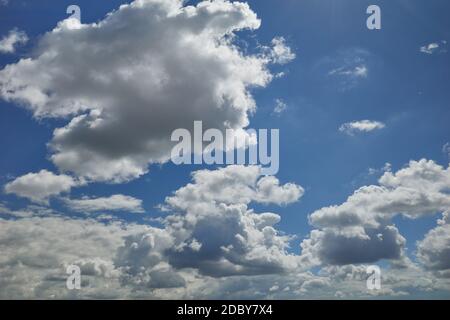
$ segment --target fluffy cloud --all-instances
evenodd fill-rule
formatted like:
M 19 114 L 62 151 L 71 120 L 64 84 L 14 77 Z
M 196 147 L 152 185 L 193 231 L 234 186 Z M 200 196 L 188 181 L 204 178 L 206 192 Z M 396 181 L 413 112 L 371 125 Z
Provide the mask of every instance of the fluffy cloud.
M 277 37 L 271 40 L 272 47 L 270 48 L 266 48 L 269 52 L 268 57 L 275 63 L 281 64 L 285 64 L 290 62 L 296 58 L 296 54 L 292 52 L 290 47 L 286 45 L 285 39 L 282 37 Z
M 362 120 L 360 121 L 356 121 L 345 123 L 339 127 L 339 131 L 345 133 L 349 135 L 354 135 L 355 133 L 362 132 L 369 132 L 374 130 L 383 129 L 385 126 L 385 124 L 377 121 L 367 120 Z
M 403 264 L 408 262 L 404 254 L 405 239 L 401 236 L 398 230 L 392 223 L 392 218 L 399 214 L 412 219 L 423 217 L 446 211 L 450 206 L 450 196 L 447 191 L 450 187 L 450 168 L 445 169 L 432 161 L 423 160 L 417 161 L 411 161 L 408 166 L 395 173 L 387 172 L 379 179 L 379 185 L 366 186 L 359 189 L 341 205 L 326 207 L 316 211 L 309 216 L 310 223 L 317 228 L 311 232 L 310 237 L 302 242 L 302 258 L 305 263 L 318 264 L 324 263 L 340 265 L 344 264 L 373 262 L 383 259 L 391 259 Z
M 71 209 L 75 211 L 81 212 L 85 212 L 112 211 L 125 211 L 135 213 L 141 213 L 145 211 L 142 207 L 142 200 L 129 196 L 118 194 L 108 197 L 90 198 L 86 197 L 79 199 L 64 199 L 65 204 Z
M 438 220 L 438 226 L 428 232 L 423 240 L 419 241 L 417 245 L 418 249 L 417 256 L 427 269 L 435 272 L 438 276 L 450 278 L 450 216 L 449 212 L 445 212 L 442 219 Z
M 112 261 L 117 250 L 123 243 L 123 238 L 131 233 L 143 232 L 145 227 L 130 224 L 126 226 L 117 223 L 108 225 L 101 224 L 93 220 L 76 220 L 57 217 L 32 217 L 16 220 L 8 220 L 0 219 L 0 246 L 2 253 L 0 260 L 0 295 L 3 299 L 20 298 L 55 298 L 75 298 L 81 294 L 87 297 L 91 295 L 107 298 L 111 294 L 117 294 L 114 289 L 120 287 Z M 78 264 L 82 270 L 83 290 L 79 292 L 66 290 L 66 267 L 71 264 Z
M 147 297 L 157 296 L 156 290 L 183 291 L 186 286 L 198 286 L 199 279 L 229 276 L 282 274 L 288 270 L 293 271 L 299 269 L 298 256 L 287 252 L 291 237 L 283 234 L 274 227 L 281 220 L 279 215 L 267 212 L 256 213 L 247 206 L 252 202 L 286 204 L 297 201 L 304 191 L 300 187 L 291 183 L 281 185 L 275 177 L 261 177 L 260 167 L 231 166 L 213 171 L 203 170 L 193 173 L 193 183 L 181 188 L 165 200 L 164 210 L 170 213 L 161 219 L 162 228 L 117 222 L 104 224 L 92 219 L 68 219 L 58 215 L 44 216 L 34 213 L 13 220 L 0 219 L 0 247 L 3 253 L 0 263 L 0 274 L 14 276 L 4 278 L 0 295 L 6 297 L 18 296 L 27 297 L 53 295 L 60 298 L 74 294 L 64 289 L 64 270 L 68 264 L 77 264 L 82 270 L 82 274 L 87 276 L 85 286 L 87 291 L 79 294 L 104 297 L 107 293 L 112 297 L 132 295 L 131 290 Z M 83 211 L 107 206 L 104 201 L 91 201 L 87 198 L 85 202 L 73 202 Z M 12 211 L 3 206 L 0 213 L 20 217 Z M 26 285 L 34 289 L 26 292 Z M 100 292 L 107 284 L 108 290 Z
M 172 210 L 187 210 L 208 203 L 215 204 L 219 203 L 230 204 L 248 204 L 253 201 L 267 204 L 271 203 L 280 205 L 292 203 L 296 201 L 303 195 L 304 191 L 302 187 L 292 183 L 288 183 L 284 185 L 280 186 L 279 181 L 276 177 L 270 176 L 261 177 L 261 168 L 257 166 L 232 165 L 215 170 L 200 170 L 192 173 L 193 183 L 188 184 L 175 192 L 174 195 L 166 198 L 166 205 Z
M 284 63 L 294 57 L 279 37 L 274 43 L 273 55 L 262 54 L 246 55 L 233 42 L 234 32 L 243 29 L 257 29 L 261 22 L 246 3 L 222 1 L 205 1 L 193 6 L 184 6 L 180 0 L 136 0 L 130 4 L 123 5 L 98 23 L 82 24 L 72 18 L 61 21 L 55 29 L 45 34 L 40 41 L 36 55 L 5 67 L 0 73 L 0 95 L 3 99 L 20 103 L 32 111 L 35 117 L 73 117 L 66 126 L 56 129 L 50 145 L 52 152 L 51 159 L 60 170 L 70 172 L 91 180 L 121 182 L 135 178 L 147 172 L 149 163 L 162 163 L 169 159 L 172 144 L 170 137 L 173 130 L 179 128 L 192 129 L 194 120 L 202 120 L 204 129 L 215 128 L 222 130 L 227 128 L 242 129 L 249 124 L 248 116 L 256 107 L 249 88 L 266 86 L 273 77 L 267 68 L 270 63 Z
M 374 294 L 384 297 L 404 295 L 415 298 L 433 289 L 443 297 L 449 295 L 449 283 L 446 277 L 437 282 L 432 273 L 444 276 L 448 242 L 441 232 L 430 232 L 419 246 L 418 257 L 430 271 L 422 270 L 410 263 L 401 268 L 382 269 L 382 290 L 372 293 L 366 289 L 366 266 L 351 264 L 376 258 L 398 257 L 404 245 L 397 229 L 365 207 L 372 208 L 369 198 L 357 204 L 356 216 L 360 214 L 367 219 L 348 219 L 343 208 L 335 207 L 337 217 L 327 217 L 314 213 L 310 218 L 318 228 L 303 243 L 305 249 L 301 257 L 287 251 L 291 238 L 275 228 L 281 218 L 278 214 L 266 212 L 257 213 L 249 207 L 252 202 L 286 204 L 297 200 L 301 196 L 300 187 L 292 184 L 281 185 L 274 177 L 261 177 L 259 167 L 232 166 L 212 171 L 204 170 L 193 173 L 193 181 L 166 199 L 164 209 L 166 214 L 159 220 L 161 226 L 155 227 L 122 221 L 104 223 L 99 220 L 68 218 L 60 213 L 36 206 L 16 211 L 0 203 L 0 298 L 107 298 L 224 299 L 275 298 L 282 299 L 305 298 L 371 298 Z M 395 173 L 385 173 L 381 180 L 384 187 L 390 189 L 409 188 L 437 194 L 448 188 L 448 171 L 430 161 L 411 162 L 409 166 Z M 82 290 L 66 290 L 66 267 L 72 264 L 79 265 L 82 276 Z M 324 266 L 317 274 L 305 270 L 310 266 L 305 259 L 306 252 Z M 448 224 L 448 213 L 439 221 L 440 227 Z M 380 210 L 388 216 L 395 211 L 381 206 Z M 418 217 L 424 215 L 412 210 L 408 215 Z M 341 266 L 331 265 L 347 263 Z
M 49 198 L 52 196 L 58 195 L 64 192 L 68 192 L 73 187 L 80 184 L 71 177 L 63 174 L 60 176 L 46 170 L 42 170 L 37 173 L 29 173 L 17 178 L 13 181 L 6 184 L 5 187 L 5 192 L 30 199 L 32 201 L 39 203 L 48 203 Z
M 14 53 L 18 45 L 25 44 L 28 40 L 26 33 L 17 29 L 12 29 L 14 30 L 9 31 L 8 35 L 4 36 L 0 41 L 0 53 Z M 8 3 L 2 3 L 5 5 Z M 3 4 L 1 3 L 0 3 L 1 6 Z
M 169 252 L 169 262 L 179 268 L 194 267 L 204 274 L 215 276 L 243 274 L 254 274 L 277 273 L 296 268 L 298 264 L 297 257 L 286 252 L 291 238 L 280 233 L 274 226 L 280 221 L 280 216 L 274 213 L 256 213 L 247 206 L 252 202 L 273 203 L 283 205 L 297 201 L 304 191 L 301 187 L 291 183 L 280 186 L 278 180 L 273 177 L 260 177 L 260 167 L 230 166 L 215 171 L 203 170 L 193 173 L 193 183 L 179 189 L 170 197 L 166 199 L 164 210 L 176 213 L 166 217 L 163 223 L 176 240 L 176 245 Z

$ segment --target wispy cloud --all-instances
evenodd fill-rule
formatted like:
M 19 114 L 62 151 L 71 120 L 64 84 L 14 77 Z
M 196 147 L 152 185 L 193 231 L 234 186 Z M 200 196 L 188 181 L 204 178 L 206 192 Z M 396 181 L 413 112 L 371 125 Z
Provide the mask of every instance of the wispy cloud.
M 447 47 L 447 42 L 446 40 L 442 40 L 439 42 L 434 42 L 424 46 L 420 47 L 420 52 L 427 54 L 443 53 L 447 52 L 446 45 Z
M 449 161 L 450 161 L 450 144 L 448 141 L 447 144 L 446 142 L 442 148 L 442 152 L 447 156 Z
M 355 77 L 359 77 L 366 78 L 368 74 L 368 69 L 366 65 L 362 64 L 354 67 L 348 68 L 344 67 L 340 67 L 336 69 L 331 70 L 328 74 L 331 75 L 341 75 Z
M 287 109 L 287 104 L 281 99 L 277 99 L 276 98 L 275 103 L 274 113 L 279 115 Z
M 385 126 L 385 124 L 381 122 L 369 120 L 359 120 L 361 121 L 356 121 L 345 123 L 339 127 L 339 131 L 345 133 L 349 135 L 354 135 L 355 133 L 362 132 L 369 132 L 374 130 L 383 129 Z
M 92 212 L 105 211 L 125 211 L 135 213 L 143 213 L 144 211 L 142 207 L 142 200 L 133 197 L 120 194 L 116 194 L 109 197 L 90 198 L 86 197 L 81 199 L 65 199 L 64 201 L 67 206 L 74 211 L 88 213 Z
M 325 57 L 320 60 L 317 65 L 319 74 L 325 74 L 327 78 L 333 86 L 337 85 L 338 89 L 344 91 L 355 88 L 357 86 L 363 81 L 369 78 L 371 67 L 373 63 L 372 55 L 366 50 L 358 48 L 349 48 L 349 49 L 337 51 L 334 55 Z
M 28 37 L 25 32 L 21 31 L 17 29 L 12 29 L 14 30 L 9 31 L 9 33 L 0 40 L 0 52 L 3 53 L 14 53 L 18 45 L 24 44 L 28 41 Z

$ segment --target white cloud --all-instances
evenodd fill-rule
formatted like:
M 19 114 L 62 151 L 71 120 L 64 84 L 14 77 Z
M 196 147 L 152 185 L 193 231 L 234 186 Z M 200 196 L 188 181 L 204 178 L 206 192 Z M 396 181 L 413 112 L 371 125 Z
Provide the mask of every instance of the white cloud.
M 176 246 L 169 251 L 169 262 L 177 268 L 197 268 L 201 273 L 214 276 L 277 273 L 298 267 L 298 257 L 287 252 L 290 240 L 289 236 L 282 235 L 274 226 L 280 221 L 280 216 L 269 212 L 258 214 L 248 207 L 251 202 L 272 203 L 283 205 L 297 201 L 303 193 L 303 189 L 299 186 L 290 183 L 280 186 L 276 177 L 260 177 L 260 167 L 230 166 L 215 171 L 203 170 L 193 173 L 193 182 L 177 190 L 173 196 L 167 198 L 164 210 L 172 212 L 164 221 L 166 227 L 176 240 Z M 202 245 L 195 250 L 189 247 L 194 240 Z
M 298 267 L 298 256 L 286 252 L 291 238 L 276 230 L 275 226 L 280 220 L 280 216 L 274 213 L 256 213 L 247 206 L 252 202 L 285 204 L 297 201 L 303 192 L 301 187 L 291 184 L 280 185 L 275 177 L 260 177 L 260 167 L 231 166 L 213 171 L 201 170 L 193 174 L 193 182 L 178 190 L 166 200 L 165 210 L 169 212 L 161 221 L 164 227 L 156 228 L 126 223 L 114 222 L 103 224 L 92 219 L 78 220 L 59 217 L 40 217 L 34 214 L 28 215 L 21 219 L 7 220 L 0 219 L 0 247 L 3 253 L 0 259 L 0 273 L 3 280 L 0 291 L 0 296 L 43 297 L 65 297 L 78 294 L 64 290 L 64 271 L 67 264 L 76 264 L 82 267 L 82 274 L 87 275 L 91 284 L 79 294 L 85 297 L 120 297 L 135 296 L 156 297 L 166 293 L 181 298 L 186 286 L 191 286 L 186 293 L 198 295 L 203 291 L 191 292 L 192 288 L 204 283 L 207 279 L 226 276 L 280 274 L 288 270 L 295 271 Z M 95 202 L 82 202 L 83 209 L 105 207 L 106 205 Z M 4 208 L 3 213 L 17 217 L 11 210 Z M 148 290 L 167 290 L 162 293 Z M 240 189 L 242 196 L 237 198 Z
M 271 176 L 261 177 L 261 168 L 258 166 L 249 166 L 234 165 L 214 170 L 199 170 L 192 173 L 193 182 L 177 190 L 172 197 L 166 197 L 166 204 L 171 207 L 177 210 L 186 210 L 205 203 L 248 204 L 253 201 L 266 204 L 271 203 L 283 205 L 295 202 L 303 195 L 304 191 L 302 187 L 292 183 L 288 183 L 282 186 L 279 185 L 279 180 L 275 177 Z
M 83 220 L 77 220 L 58 217 L 33 217 L 16 220 L 8 220 L 0 219 L 0 246 L 2 254 L 0 258 L 0 298 L 5 299 L 19 298 L 23 299 L 38 298 L 76 298 L 81 296 L 103 298 L 121 298 L 121 293 L 118 270 L 114 266 L 113 261 L 118 248 L 122 245 L 124 236 L 145 231 L 148 227 L 131 224 L 127 225 L 116 223 L 105 225 L 89 219 Z M 66 290 L 66 265 L 77 264 L 82 268 L 82 282 L 83 290 Z
M 447 52 L 446 45 L 447 47 L 447 41 L 443 40 L 439 42 L 434 42 L 424 46 L 420 47 L 420 52 L 427 54 L 443 53 Z
M 329 75 L 333 75 L 348 76 L 358 78 L 358 77 L 365 78 L 366 78 L 368 74 L 368 70 L 367 66 L 363 65 L 357 65 L 359 66 L 351 67 L 352 68 L 341 67 L 334 69 L 329 72 Z
M 437 43 L 431 43 L 429 44 L 421 47 L 420 50 L 422 53 L 431 54 L 436 51 L 439 47 L 439 44 Z
M 442 151 L 447 157 L 450 162 L 450 144 L 448 141 L 447 144 L 446 142 L 442 148 Z
M 355 133 L 362 132 L 368 132 L 376 130 L 385 128 L 385 124 L 381 122 L 370 120 L 363 120 L 359 121 L 356 121 L 345 123 L 339 127 L 339 131 L 345 133 L 349 135 L 354 135 Z
M 269 56 L 272 61 L 273 62 L 279 64 L 285 64 L 290 62 L 296 58 L 296 57 L 295 53 L 293 53 L 290 47 L 286 45 L 285 39 L 282 37 L 277 37 L 273 39 L 272 38 L 271 45 L 272 43 L 272 48 L 267 48 L 270 52 L 268 56 Z
M 283 112 L 287 109 L 287 104 L 281 99 L 277 99 L 276 98 L 275 103 L 274 113 L 279 114 Z
M 334 54 L 320 59 L 316 66 L 318 74 L 325 73 L 332 86 L 336 86 L 339 91 L 346 91 L 354 88 L 369 78 L 370 70 L 374 68 L 376 61 L 375 57 L 371 53 L 366 50 L 358 48 L 348 48 L 344 50 L 340 50 Z
M 417 255 L 419 259 L 428 270 L 431 270 L 440 277 L 450 278 L 450 212 L 443 212 L 443 218 L 438 221 L 438 226 L 427 233 L 422 241 L 418 241 L 417 246 L 418 250 Z
M 46 170 L 42 170 L 37 173 L 29 173 L 20 177 L 19 177 L 5 185 L 5 193 L 14 194 L 21 197 L 27 198 L 34 202 L 41 203 L 48 203 L 49 198 L 52 196 L 58 195 L 64 192 L 69 192 L 71 188 L 80 184 L 71 177 L 63 174 L 60 176 Z
M 109 211 L 125 211 L 135 213 L 142 213 L 145 211 L 142 207 L 142 200 L 133 197 L 120 194 L 116 194 L 109 197 L 105 197 L 93 198 L 85 197 L 81 199 L 65 199 L 64 201 L 67 206 L 74 211 L 83 212 L 90 213 L 88 212 Z
M 274 213 L 256 213 L 248 206 L 269 196 L 268 202 L 281 204 L 294 201 L 297 196 L 292 195 L 293 186 L 282 185 L 273 177 L 260 177 L 258 167 L 234 166 L 213 171 L 203 170 L 193 174 L 193 182 L 179 189 L 166 202 L 167 215 L 160 220 L 162 227 L 154 227 L 126 222 L 111 221 L 103 223 L 93 219 L 71 219 L 54 212 L 46 214 L 39 208 L 26 208 L 27 215 L 18 214 L 1 203 L 0 215 L 13 216 L 11 220 L 0 218 L 0 297 L 5 299 L 18 298 L 34 299 L 65 298 L 129 299 L 146 298 L 171 299 L 236 299 L 355 298 L 370 298 L 374 294 L 367 291 L 365 265 L 323 266 L 317 275 L 305 270 L 309 266 L 304 255 L 300 257 L 287 251 L 291 238 L 275 228 L 281 217 Z M 421 270 L 409 262 L 401 268 L 382 269 L 382 290 L 376 293 L 382 297 L 394 297 L 400 295 L 415 297 L 434 291 L 442 297 L 449 296 L 449 279 L 445 278 L 436 281 L 435 275 L 444 276 L 441 269 Z M 390 239 L 402 240 L 395 227 L 388 224 L 377 227 L 375 216 L 383 217 L 382 213 L 371 214 L 372 210 L 364 208 L 371 201 L 367 199 L 355 207 L 356 214 L 364 214 L 364 220 L 357 223 L 371 239 L 366 244 L 359 238 L 337 237 L 326 243 L 331 258 L 344 244 L 343 259 L 351 257 L 352 253 L 375 257 L 383 245 L 393 253 Z M 409 188 L 421 188 L 436 200 L 445 188 L 448 172 L 430 161 L 411 162 L 407 168 L 385 175 L 382 184 L 390 189 Z M 349 225 L 353 221 L 346 218 L 343 208 L 336 207 L 342 218 L 336 219 L 313 214 L 310 219 L 323 231 L 334 228 L 350 235 Z M 419 251 L 425 264 L 427 259 L 436 265 L 440 256 L 445 263 L 446 237 L 428 240 Z M 67 275 L 65 271 L 69 263 L 80 266 L 82 274 L 82 290 L 67 290 L 65 286 Z M 381 198 L 379 205 L 392 205 L 388 215 L 407 211 L 393 208 L 411 199 L 399 200 L 394 204 Z M 438 222 L 442 225 L 448 222 L 448 214 Z M 227 194 L 233 190 L 242 190 L 243 196 L 237 193 Z M 356 250 L 361 245 L 369 251 Z
M 183 6 L 179 0 L 140 0 L 122 6 L 97 24 L 81 24 L 75 19 L 64 20 L 53 30 L 45 34 L 40 41 L 38 54 L 32 58 L 21 59 L 18 63 L 9 65 L 0 71 L 0 94 L 3 99 L 20 103 L 32 111 L 35 117 L 73 117 L 69 124 L 55 130 L 50 146 L 52 151 L 51 160 L 62 172 L 71 172 L 88 180 L 121 182 L 133 179 L 147 172 L 149 164 L 168 162 L 173 144 L 169 139 L 173 130 L 179 128 L 191 129 L 195 120 L 202 120 L 204 128 L 241 129 L 249 125 L 248 114 L 254 111 L 256 107 L 249 88 L 267 86 L 273 76 L 266 67 L 275 62 L 264 54 L 247 55 L 233 44 L 233 32 L 244 29 L 257 29 L 261 22 L 246 3 L 222 1 L 205 1 L 193 6 Z M 281 39 L 275 40 L 277 62 L 285 62 L 293 57 Z
M 405 239 L 400 235 L 398 230 L 392 223 L 393 217 L 400 214 L 410 219 L 414 219 L 435 214 L 447 210 L 450 206 L 450 196 L 447 191 L 450 187 L 450 168 L 445 169 L 432 161 L 423 160 L 417 161 L 411 161 L 407 167 L 394 173 L 386 171 L 379 181 L 379 185 L 361 187 L 342 204 L 322 208 L 312 213 L 309 218 L 312 225 L 317 228 L 311 232 L 310 237 L 302 242 L 302 254 L 304 263 L 319 264 L 343 264 L 375 262 L 381 259 L 392 259 L 401 264 L 409 263 L 404 254 Z
M 4 36 L 0 41 L 0 53 L 14 53 L 18 45 L 25 44 L 28 40 L 26 33 L 17 29 L 12 29 L 14 30 L 9 31 L 8 35 Z M 5 5 L 7 4 L 3 3 L 1 4 Z

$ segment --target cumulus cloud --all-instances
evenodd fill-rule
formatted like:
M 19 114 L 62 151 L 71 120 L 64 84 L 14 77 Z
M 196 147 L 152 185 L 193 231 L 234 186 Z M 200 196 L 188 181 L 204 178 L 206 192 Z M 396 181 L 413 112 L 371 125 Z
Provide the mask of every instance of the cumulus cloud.
M 8 220 L 0 219 L 0 246 L 2 253 L 0 260 L 0 298 L 5 299 L 19 298 L 23 299 L 38 298 L 76 298 L 81 295 L 102 298 L 120 297 L 119 275 L 113 264 L 114 257 L 118 249 L 123 243 L 123 238 L 131 233 L 143 232 L 147 227 L 132 224 L 124 225 L 117 223 L 105 225 L 89 219 L 78 220 L 59 217 L 31 217 L 17 220 Z M 82 271 L 82 282 L 83 290 L 66 290 L 66 267 L 72 264 L 78 265 Z
M 249 123 L 248 115 L 257 108 L 249 88 L 267 86 L 273 77 L 268 68 L 269 63 L 283 63 L 294 57 L 280 38 L 274 42 L 274 58 L 268 58 L 266 54 L 247 55 L 234 44 L 235 32 L 244 29 L 254 30 L 260 26 L 260 21 L 246 3 L 219 1 L 203 1 L 194 6 L 185 6 L 178 0 L 137 0 L 129 4 L 123 5 L 98 23 L 82 24 L 77 20 L 69 18 L 59 23 L 57 27 L 43 36 L 39 43 L 36 55 L 5 67 L 0 73 L 0 96 L 5 100 L 19 103 L 32 111 L 35 117 L 72 117 L 66 126 L 56 129 L 50 143 L 51 159 L 60 170 L 95 181 L 124 182 L 146 173 L 149 164 L 168 162 L 173 144 L 169 139 L 173 130 L 179 128 L 192 129 L 194 120 L 202 120 L 204 129 L 215 128 L 220 130 L 245 128 Z
M 430 231 L 425 235 L 424 239 L 418 242 L 417 247 L 418 248 L 417 255 L 419 260 L 427 269 L 435 272 L 438 276 L 443 277 L 450 278 L 450 212 L 443 212 L 443 218 L 438 220 L 438 226 Z
M 304 263 L 319 264 L 323 263 L 339 265 L 357 263 L 367 263 L 385 259 L 397 260 L 399 264 L 409 263 L 404 255 L 405 239 L 399 232 L 392 222 L 393 217 L 400 214 L 410 219 L 414 219 L 446 211 L 450 205 L 450 196 L 448 192 L 450 185 L 450 168 L 445 169 L 432 161 L 423 160 L 417 161 L 411 161 L 408 166 L 394 173 L 386 171 L 379 180 L 379 185 L 365 186 L 359 189 L 342 204 L 322 208 L 312 213 L 309 218 L 311 224 L 317 228 L 311 232 L 310 237 L 301 242 L 302 254 Z
M 291 183 L 280 186 L 279 181 L 276 177 L 270 176 L 261 177 L 261 168 L 257 166 L 232 165 L 215 170 L 199 170 L 192 173 L 193 182 L 177 190 L 174 195 L 166 198 L 166 205 L 175 210 L 185 210 L 206 203 L 243 204 L 248 204 L 253 201 L 267 204 L 271 203 L 280 205 L 292 203 L 298 200 L 303 195 L 304 190 L 301 186 Z
M 80 183 L 69 176 L 64 174 L 58 175 L 55 174 L 46 170 L 42 170 L 37 173 L 29 173 L 20 177 L 19 177 L 5 185 L 5 192 L 9 194 L 14 194 L 21 197 L 27 198 L 34 202 L 41 203 L 48 203 L 49 198 L 52 196 L 58 195 L 64 192 L 69 192 L 71 188 L 80 184 Z
M 276 177 L 260 177 L 260 167 L 230 166 L 213 171 L 203 170 L 193 173 L 193 182 L 179 189 L 165 201 L 164 210 L 174 212 L 163 221 L 166 227 L 176 240 L 176 246 L 169 251 L 169 262 L 179 268 L 195 267 L 202 273 L 213 276 L 277 273 L 296 268 L 298 264 L 297 258 L 287 251 L 291 238 L 280 233 L 274 226 L 280 221 L 280 216 L 269 212 L 258 214 L 247 206 L 253 201 L 265 204 L 272 203 L 282 205 L 297 201 L 304 192 L 301 187 L 291 183 L 280 186 Z M 191 246 L 194 241 L 197 245 Z
M 93 198 L 85 197 L 81 199 L 64 199 L 65 204 L 71 209 L 75 211 L 88 213 L 92 212 L 105 211 L 123 211 L 135 213 L 142 213 L 145 211 L 142 207 L 142 200 L 133 197 L 120 194 L 116 194 L 109 197 L 103 197 Z
M 348 219 L 343 208 L 335 207 L 337 217 L 327 217 L 314 213 L 310 218 L 318 229 L 312 232 L 324 232 L 323 238 L 312 235 L 301 244 L 306 249 L 300 257 L 287 249 L 292 238 L 275 228 L 281 216 L 271 212 L 256 213 L 250 206 L 252 202 L 284 204 L 294 202 L 300 195 L 300 187 L 292 184 L 281 185 L 274 177 L 262 177 L 258 167 L 231 166 L 211 171 L 203 170 L 193 173 L 193 181 L 175 192 L 166 199 L 164 207 L 165 215 L 159 219 L 159 227 L 119 221 L 67 218 L 64 214 L 33 207 L 18 211 L 10 209 L 4 204 L 0 204 L 0 298 L 117 298 L 214 299 L 233 298 L 238 299 L 261 298 L 367 298 L 374 295 L 366 289 L 366 266 L 352 264 L 367 260 L 392 257 L 396 259 L 404 245 L 398 231 L 381 213 L 371 214 L 370 198 L 360 203 L 355 215 L 362 214 L 364 219 Z M 429 271 L 419 269 L 410 263 L 402 267 L 383 270 L 382 290 L 376 293 L 383 297 L 438 291 L 444 296 L 449 295 L 447 278 L 437 281 L 432 275 L 446 266 L 446 238 L 431 232 L 420 246 L 418 257 L 426 264 L 430 261 Z M 447 187 L 448 171 L 430 161 L 411 162 L 409 166 L 394 173 L 385 173 L 380 182 L 387 189 L 411 188 L 434 195 L 434 201 Z M 82 290 L 66 290 L 66 267 L 73 264 L 80 266 L 82 277 Z M 311 266 L 305 259 L 306 250 L 323 265 L 317 275 L 306 269 Z M 400 203 L 406 203 L 410 198 L 397 200 L 391 209 L 380 209 L 386 216 L 407 211 L 398 209 Z M 439 221 L 440 227 L 448 223 L 448 214 Z M 308 251 L 306 240 L 314 247 Z M 423 216 L 412 210 L 409 215 Z M 242 190 L 242 195 L 238 192 L 227 194 L 234 190 Z
M 180 290 L 188 285 L 195 286 L 193 278 L 278 274 L 299 269 L 298 256 L 287 252 L 291 238 L 274 228 L 280 220 L 280 215 L 269 212 L 257 213 L 248 207 L 251 202 L 285 204 L 297 201 L 304 191 L 301 187 L 291 183 L 281 185 L 275 177 L 262 177 L 260 167 L 231 166 L 212 171 L 203 170 L 193 173 L 193 182 L 179 189 L 165 201 L 164 210 L 168 214 L 159 220 L 163 226 L 158 228 L 121 222 L 102 223 L 92 219 L 81 220 L 32 214 L 13 220 L 0 219 L 0 246 L 3 252 L 0 270 L 1 275 L 16 275 L 13 279 L 3 281 L 1 296 L 27 296 L 31 295 L 48 296 L 52 291 L 57 297 L 66 296 L 68 292 L 62 292 L 65 266 L 75 264 L 81 267 L 82 271 L 96 287 L 91 287 L 87 284 L 89 294 L 102 296 L 99 286 L 104 286 L 106 281 L 110 281 L 108 292 L 112 296 L 119 294 L 129 295 L 131 291 L 147 292 L 146 296 L 154 296 L 153 289 Z M 84 199 L 72 202 L 73 207 L 81 211 L 101 209 L 110 205 L 106 199 Z M 25 283 L 41 293 L 23 292 Z M 0 207 L 2 213 L 15 216 L 10 209 Z M 39 277 L 46 277 L 45 285 L 39 285 Z M 46 264 L 37 269 L 39 263 Z
M 17 46 L 24 44 L 28 41 L 28 37 L 25 32 L 21 31 L 17 29 L 13 29 L 6 35 L 0 40 L 0 53 L 14 53 L 16 49 Z M 0 5 L 5 5 L 8 3 L 0 3 Z
M 385 128 L 385 124 L 381 122 L 369 120 L 362 120 L 360 121 L 355 121 L 342 124 L 339 128 L 339 131 L 345 133 L 349 135 L 354 135 L 355 133 L 362 132 L 369 132 Z

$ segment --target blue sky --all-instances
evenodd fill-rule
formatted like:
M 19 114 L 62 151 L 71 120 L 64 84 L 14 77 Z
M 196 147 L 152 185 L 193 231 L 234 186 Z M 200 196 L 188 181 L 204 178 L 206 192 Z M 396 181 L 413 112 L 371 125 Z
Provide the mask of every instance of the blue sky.
M 251 128 L 280 128 L 280 170 L 276 176 L 282 184 L 290 182 L 303 186 L 305 192 L 298 202 L 282 206 L 256 203 L 251 207 L 257 212 L 273 211 L 282 216 L 277 228 L 280 232 L 298 236 L 292 242 L 288 252 L 300 254 L 299 246 L 313 228 L 308 222 L 308 215 L 324 207 L 342 204 L 359 187 L 377 184 L 386 163 L 390 163 L 392 173 L 402 169 L 412 160 L 429 159 L 446 169 L 449 163 L 448 152 L 443 152 L 443 146 L 450 141 L 450 74 L 450 60 L 446 41 L 450 41 L 449 2 L 444 0 L 424 1 L 376 1 L 344 0 L 292 1 L 247 1 L 262 23 L 258 30 L 237 31 L 238 45 L 249 53 L 256 52 L 260 44 L 267 45 L 277 36 L 283 36 L 286 43 L 297 56 L 289 64 L 268 66 L 272 73 L 285 72 L 284 76 L 273 80 L 267 87 L 250 89 L 258 107 L 256 113 L 249 116 Z M 2 99 L 0 103 L 0 182 L 2 186 L 25 174 L 46 169 L 57 174 L 58 168 L 50 161 L 47 143 L 52 140 L 53 130 L 66 125 L 71 118 L 36 119 L 30 111 L 20 107 L 19 103 Z M 70 198 L 95 197 L 107 197 L 114 194 L 122 194 L 143 200 L 144 215 L 120 211 L 113 214 L 128 222 L 148 223 L 147 218 L 155 218 L 166 215 L 156 207 L 175 191 L 190 182 L 192 172 L 201 169 L 213 170 L 215 166 L 197 165 L 177 166 L 169 162 L 161 165 L 150 164 L 150 172 L 128 182 L 118 184 L 95 182 L 70 190 Z M 23 58 L 39 54 L 34 51 L 42 35 L 54 28 L 57 23 L 67 17 L 64 10 L 74 1 L 28 1 L 16 0 L 0 8 L 0 37 L 5 36 L 10 29 L 18 28 L 28 35 L 29 41 L 12 53 L 0 54 L 0 69 Z M 412 220 L 399 215 L 392 219 L 406 241 L 407 255 L 415 261 L 416 244 L 434 227 L 442 212 Z M 127 1 L 77 1 L 82 13 L 82 24 L 101 21 L 107 13 Z M 366 119 L 383 123 L 385 128 L 350 135 L 338 130 L 343 124 Z M 370 31 L 366 27 L 366 7 L 376 3 L 382 10 L 382 29 Z M 15 211 L 31 203 L 27 199 L 3 192 L 0 196 L 0 201 Z M 341 73 L 361 66 L 365 68 L 364 75 L 360 76 Z M 50 207 L 56 210 L 65 210 L 59 198 L 50 199 Z M 421 52 L 420 48 L 438 42 L 439 48 L 431 53 Z M 279 114 L 273 112 L 278 98 L 288 106 Z

